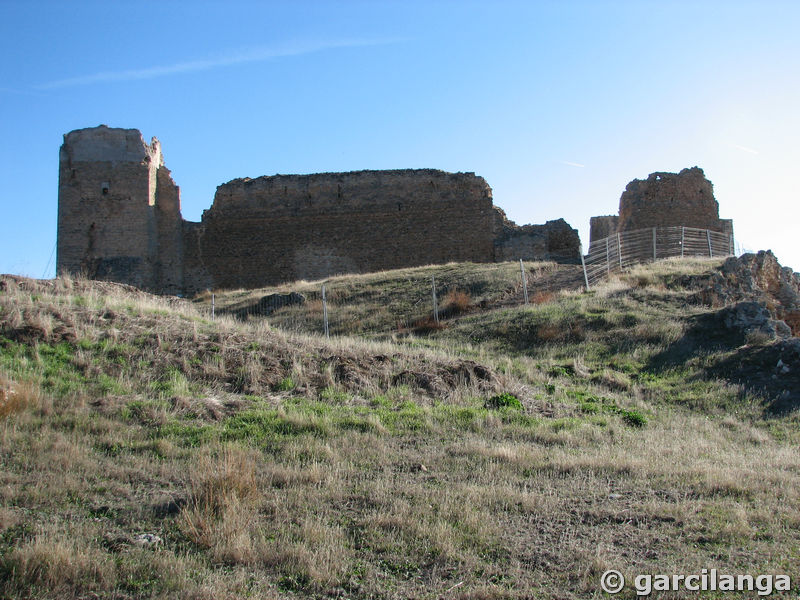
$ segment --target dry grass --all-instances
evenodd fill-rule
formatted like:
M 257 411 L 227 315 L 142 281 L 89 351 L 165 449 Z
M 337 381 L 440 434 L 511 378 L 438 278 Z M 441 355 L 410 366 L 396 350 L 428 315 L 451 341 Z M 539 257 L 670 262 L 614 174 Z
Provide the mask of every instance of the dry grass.
M 30 409 L 43 408 L 43 402 L 41 390 L 36 384 L 29 382 L 20 382 L 14 383 L 0 373 L 0 419 L 8 418 L 10 416 Z
M 537 291 L 531 295 L 530 299 L 531 303 L 536 304 L 542 304 L 550 302 L 555 299 L 555 294 L 551 291 Z
M 0 596 L 11 598 L 233 598 L 243 597 L 464 598 L 597 597 L 599 574 L 611 567 L 630 575 L 646 572 L 694 572 L 708 566 L 731 572 L 791 572 L 800 538 L 800 464 L 796 418 L 765 418 L 755 401 L 722 382 L 703 380 L 690 364 L 673 372 L 643 371 L 642 364 L 681 334 L 687 309 L 668 311 L 673 291 L 661 289 L 657 277 L 644 288 L 618 279 L 592 295 L 563 294 L 525 308 L 463 316 L 448 328 L 398 343 L 284 334 L 259 324 L 224 319 L 211 323 L 187 303 L 173 303 L 114 286 L 71 280 L 41 283 L 9 279 L 0 298 L 0 364 L 5 406 L 11 390 L 26 390 L 0 424 Z M 500 391 L 513 392 L 524 409 L 488 410 L 484 401 Z M 646 414 L 647 426 L 629 426 L 620 410 Z M 160 536 L 162 544 L 144 548 L 133 541 L 142 533 Z M 723 410 L 701 410 L 680 398 L 715 401 Z M 546 345 L 540 336 L 549 324 L 553 329 Z M 493 373 L 489 382 L 476 378 L 484 369 Z
M 471 308 L 472 304 L 471 298 L 469 294 L 462 290 L 455 289 L 448 292 L 445 296 L 442 303 L 443 311 L 449 316 L 456 316 L 465 313 Z
M 226 447 L 220 457 L 203 456 L 190 469 L 189 487 L 191 499 L 181 514 L 179 521 L 183 530 L 190 539 L 200 546 L 210 549 L 214 560 L 232 563 L 246 563 L 255 560 L 261 541 L 251 532 L 251 524 L 255 517 L 260 495 L 256 481 L 256 458 L 252 453 L 239 448 Z

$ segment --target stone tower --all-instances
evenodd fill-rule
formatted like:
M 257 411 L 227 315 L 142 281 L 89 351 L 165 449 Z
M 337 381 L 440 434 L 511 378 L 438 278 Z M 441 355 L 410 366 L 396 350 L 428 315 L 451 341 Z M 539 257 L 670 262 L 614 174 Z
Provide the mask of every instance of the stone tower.
M 57 257 L 57 272 L 82 273 L 90 278 L 125 282 L 141 288 L 166 293 L 179 293 L 183 290 L 182 226 L 179 192 L 163 162 L 160 145 L 156 138 L 146 145 L 139 130 L 114 128 L 102 126 L 73 131 L 66 135 L 60 153 Z
M 714 196 L 712 183 L 706 178 L 703 170 L 697 166 L 675 173 L 661 172 L 651 173 L 646 180 L 635 179 L 628 184 L 620 199 L 618 215 L 592 217 L 590 223 L 590 242 L 622 232 L 657 227 L 683 226 L 720 232 L 733 236 L 733 220 L 719 218 L 719 206 Z

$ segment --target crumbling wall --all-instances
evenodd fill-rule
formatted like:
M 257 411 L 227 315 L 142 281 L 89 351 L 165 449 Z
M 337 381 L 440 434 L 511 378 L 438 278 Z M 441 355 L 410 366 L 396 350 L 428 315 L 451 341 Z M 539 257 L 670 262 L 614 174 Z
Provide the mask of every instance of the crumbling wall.
M 635 179 L 628 184 L 620 199 L 618 217 L 593 217 L 591 221 L 591 240 L 601 239 L 618 232 L 657 227 L 680 226 L 708 229 L 732 235 L 733 227 L 731 220 L 719 218 L 719 207 L 713 193 L 713 185 L 705 176 L 703 170 L 698 167 L 684 169 L 678 173 L 657 172 L 650 174 L 646 180 Z
M 156 175 L 156 195 L 155 202 L 156 238 L 157 242 L 156 257 L 153 266 L 154 285 L 161 293 L 172 294 L 178 294 L 183 292 L 184 285 L 183 276 L 183 231 L 179 189 L 172 179 L 169 169 L 162 165 L 158 169 Z
M 522 259 L 529 260 L 550 260 L 563 263 L 575 263 L 579 261 L 580 243 L 578 232 L 574 229 L 563 219 L 547 221 L 544 225 L 528 225 L 518 226 L 511 222 L 506 221 L 499 236 L 495 238 L 495 246 L 494 259 L 497 262 Z
M 202 215 L 200 249 L 203 265 L 217 287 L 253 287 L 298 279 L 316 279 L 338 273 L 363 272 L 449 261 L 492 261 L 495 212 L 491 198 L 491 190 L 484 180 L 471 173 L 449 173 L 433 170 L 397 170 L 305 175 L 279 175 L 254 179 L 237 179 L 218 187 L 212 207 Z M 187 284 L 192 285 L 192 274 L 187 272 Z
M 617 233 L 619 229 L 619 217 L 615 215 L 609 215 L 607 216 L 599 216 L 591 217 L 590 222 L 590 240 L 596 240 L 605 238 Z
M 89 130 L 73 131 L 65 136 L 60 152 L 57 270 L 84 274 L 92 278 L 121 281 L 145 288 L 151 287 L 153 283 L 151 259 L 156 250 L 151 244 L 152 208 L 151 179 L 154 175 L 152 165 L 160 162 L 160 150 L 157 143 L 146 145 L 137 130 L 114 129 L 103 126 Z
M 99 127 L 67 133 L 61 150 L 57 271 L 82 272 L 91 278 L 112 280 L 163 293 L 191 293 L 210 288 L 250 288 L 299 279 L 320 279 L 334 274 L 364 272 L 453 261 L 489 262 L 502 260 L 545 259 L 572 262 L 579 260 L 578 233 L 562 220 L 518 227 L 493 205 L 491 189 L 484 179 L 472 173 L 449 173 L 433 169 L 348 172 L 237 179 L 218 187 L 213 204 L 196 224 L 181 219 L 179 190 L 164 164 L 158 140 L 146 144 L 137 130 Z
M 454 261 L 491 262 L 499 260 L 548 259 L 572 262 L 579 260 L 578 232 L 561 220 L 538 226 L 516 226 L 492 202 L 492 190 L 483 178 L 471 173 L 451 173 L 428 169 L 273 176 L 235 180 L 219 186 L 212 207 L 204 213 L 196 233 L 186 238 L 184 256 L 199 250 L 198 271 L 185 266 L 185 284 L 188 289 L 200 289 L 209 278 L 217 288 L 250 288 L 300 279 L 314 280 L 338 273 L 355 273 Z

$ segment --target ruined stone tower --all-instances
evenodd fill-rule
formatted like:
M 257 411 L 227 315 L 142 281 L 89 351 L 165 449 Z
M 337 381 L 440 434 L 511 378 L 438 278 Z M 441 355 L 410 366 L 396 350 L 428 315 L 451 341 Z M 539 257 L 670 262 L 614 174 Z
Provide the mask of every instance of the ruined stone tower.
M 620 199 L 618 215 L 592 217 L 590 221 L 590 242 L 621 232 L 657 227 L 682 226 L 721 232 L 730 235 L 734 234 L 732 219 L 719 219 L 719 206 L 714 196 L 712 183 L 706 178 L 702 168 L 696 167 L 682 169 L 679 173 L 658 172 L 650 174 L 646 180 L 635 179 L 628 184 Z
M 145 289 L 177 294 L 183 287 L 182 258 L 182 239 L 179 192 L 163 162 L 160 145 L 156 138 L 146 145 L 139 130 L 101 127 L 77 130 L 65 135 L 60 151 L 57 268 L 58 272 L 82 273 L 91 278 L 124 282 Z

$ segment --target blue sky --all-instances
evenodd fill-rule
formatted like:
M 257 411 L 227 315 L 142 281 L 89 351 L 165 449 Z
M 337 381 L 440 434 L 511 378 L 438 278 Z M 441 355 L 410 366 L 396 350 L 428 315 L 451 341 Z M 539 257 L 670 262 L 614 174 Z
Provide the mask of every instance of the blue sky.
M 195 221 L 211 203 L 217 185 L 238 177 L 293 173 L 424 167 L 477 172 L 493 186 L 495 203 L 520 225 L 564 217 L 588 244 L 589 216 L 616 213 L 620 195 L 631 178 L 698 165 L 714 184 L 722 218 L 733 218 L 737 239 L 749 249 L 773 249 L 780 261 L 800 271 L 800 179 L 797 175 L 800 158 L 800 3 L 769 1 L 457 1 L 148 2 L 49 2 L 0 0 L 0 172 L 4 184 L 0 204 L 0 272 L 52 277 L 56 230 L 58 151 L 64 132 L 100 124 L 136 129 L 161 141 L 167 165 L 182 190 L 183 217 Z

